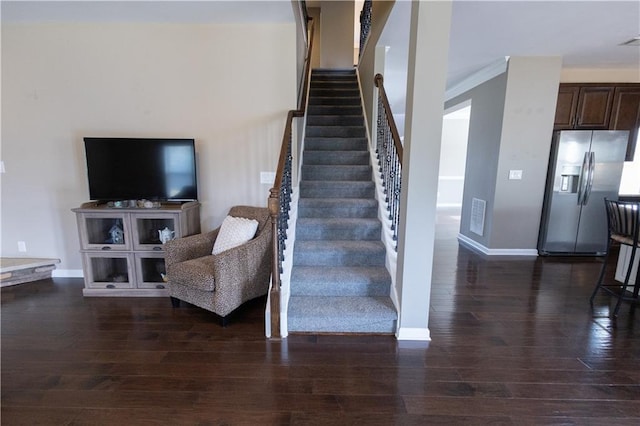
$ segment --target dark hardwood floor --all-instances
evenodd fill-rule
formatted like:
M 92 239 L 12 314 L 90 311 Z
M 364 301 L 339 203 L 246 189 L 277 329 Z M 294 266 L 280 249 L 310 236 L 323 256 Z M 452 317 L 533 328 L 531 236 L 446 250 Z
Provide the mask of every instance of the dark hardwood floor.
M 640 315 L 624 304 L 616 322 L 609 318 L 609 297 L 599 294 L 593 311 L 587 302 L 600 268 L 600 260 L 588 258 L 547 258 L 487 259 L 457 245 L 455 219 L 442 214 L 439 225 L 429 325 L 432 342 L 399 342 L 389 336 L 292 335 L 281 341 L 264 340 L 263 299 L 248 304 L 230 326 L 222 329 L 214 316 L 190 305 L 173 310 L 168 298 L 83 298 L 81 279 L 52 279 L 2 289 L 2 380 L 2 425 L 158 424 L 249 425 L 372 425 L 489 424 L 640 425 Z

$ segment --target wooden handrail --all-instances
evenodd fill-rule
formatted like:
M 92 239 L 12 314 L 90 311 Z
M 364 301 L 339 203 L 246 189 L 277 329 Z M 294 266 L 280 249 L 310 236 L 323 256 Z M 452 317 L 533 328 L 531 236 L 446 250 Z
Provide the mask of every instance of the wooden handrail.
M 287 159 L 287 146 L 292 136 L 292 123 L 294 117 L 300 117 L 304 116 L 304 112 L 299 110 L 289 110 L 286 121 L 278 162 L 276 175 L 274 180 L 274 184 L 270 191 L 271 192 L 275 189 L 280 187 L 282 184 L 284 173 L 284 169 Z
M 281 257 L 284 247 L 282 247 L 287 224 L 291 190 L 291 177 L 292 125 L 294 117 L 301 117 L 305 115 L 308 93 L 307 89 L 311 71 L 311 59 L 314 31 L 314 23 L 312 18 L 307 18 L 309 23 L 308 42 L 303 72 L 302 86 L 299 90 L 298 109 L 288 111 L 273 187 L 269 190 L 268 207 L 271 220 L 272 231 L 272 248 L 273 252 L 272 263 L 272 279 L 270 295 L 270 321 L 272 338 L 281 338 L 280 319 Z
M 306 110 L 307 94 L 308 85 L 310 76 L 311 64 L 311 54 L 312 54 L 315 24 L 312 17 L 308 17 L 309 29 L 309 33 L 308 44 L 303 71 L 303 80 L 302 87 L 300 91 L 301 95 L 299 99 L 298 105 L 298 109 L 303 115 Z
M 375 85 L 379 90 L 379 95 L 383 103 L 385 110 L 389 112 L 387 117 L 392 136 L 400 165 L 402 165 L 403 152 L 403 148 L 397 127 L 393 116 L 390 112 L 391 112 L 391 108 L 384 87 L 384 77 L 379 73 L 375 75 L 374 80 Z

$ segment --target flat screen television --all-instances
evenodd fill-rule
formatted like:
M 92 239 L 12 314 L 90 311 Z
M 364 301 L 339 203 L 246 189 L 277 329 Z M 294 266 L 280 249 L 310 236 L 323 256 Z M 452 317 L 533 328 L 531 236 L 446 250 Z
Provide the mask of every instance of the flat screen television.
M 197 199 L 196 159 L 194 139 L 130 138 L 84 137 L 90 200 L 101 202 L 124 200 L 188 201 Z

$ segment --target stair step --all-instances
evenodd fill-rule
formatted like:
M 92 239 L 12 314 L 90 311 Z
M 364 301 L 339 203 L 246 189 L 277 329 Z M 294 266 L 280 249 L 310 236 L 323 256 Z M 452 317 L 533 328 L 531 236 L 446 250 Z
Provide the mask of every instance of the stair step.
M 300 241 L 296 241 L 293 257 L 293 264 L 296 266 L 385 266 L 385 248 L 381 241 L 360 241 L 338 240 L 323 241 L 305 240 Z
M 375 195 L 375 184 L 371 181 L 301 181 L 300 186 L 300 198 L 373 198 Z
M 320 90 L 359 90 L 359 87 L 357 81 L 311 81 L 310 85 L 310 89 L 313 90 L 319 89 Z
M 364 126 L 364 121 L 362 115 L 346 116 L 336 116 L 328 115 L 324 116 L 320 115 L 307 116 L 306 126 Z
M 379 240 L 381 239 L 381 222 L 376 218 L 298 218 L 296 229 L 296 240 Z
M 314 181 L 322 180 L 335 181 L 367 181 L 372 179 L 372 168 L 368 165 L 302 165 L 302 179 Z
M 325 68 L 314 68 L 312 71 L 312 76 L 315 77 L 321 76 L 330 77 L 347 77 L 354 78 L 356 77 L 356 73 L 354 68 L 335 69 Z
M 330 74 L 328 73 L 341 74 L 348 74 L 355 75 L 355 69 L 350 67 L 348 68 L 330 68 L 320 67 L 316 67 L 312 69 L 312 73 L 323 73 Z
M 311 76 L 311 81 L 340 81 L 357 82 L 357 77 L 355 73 L 329 73 L 313 72 Z
M 360 105 L 360 97 L 339 97 L 335 96 L 327 97 L 311 96 L 309 99 L 309 105 L 333 105 L 335 106 Z
M 360 97 L 360 93 L 358 88 L 356 86 L 355 88 L 350 86 L 345 88 L 340 87 L 334 88 L 312 87 L 309 92 L 310 97 L 320 96 L 325 97 L 325 96 L 332 97 Z
M 349 150 L 356 151 L 363 151 L 368 152 L 367 138 L 350 138 L 328 137 L 305 137 L 305 150 L 314 151 L 345 151 Z
M 360 105 L 335 106 L 329 105 L 309 105 L 307 109 L 308 115 L 362 115 L 362 109 Z
M 299 266 L 292 271 L 291 282 L 291 295 L 300 296 L 389 296 L 391 279 L 386 267 L 331 267 Z
M 376 200 L 372 198 L 353 198 L 349 199 L 339 198 L 304 198 L 299 200 L 298 207 L 298 218 L 311 218 L 315 217 L 330 218 L 376 218 L 378 213 L 378 205 Z
M 391 334 L 395 332 L 397 320 L 397 314 L 393 304 L 389 297 L 322 297 L 292 296 L 289 301 L 288 314 L 288 332 L 321 332 L 340 333 L 344 332 L 367 333 L 380 333 Z
M 365 126 L 335 126 L 325 125 L 321 126 L 307 125 L 306 130 L 306 135 L 313 137 L 357 137 L 361 138 L 366 136 Z
M 369 153 L 366 151 L 348 151 L 314 150 L 305 150 L 304 154 L 303 163 L 305 165 L 370 165 Z

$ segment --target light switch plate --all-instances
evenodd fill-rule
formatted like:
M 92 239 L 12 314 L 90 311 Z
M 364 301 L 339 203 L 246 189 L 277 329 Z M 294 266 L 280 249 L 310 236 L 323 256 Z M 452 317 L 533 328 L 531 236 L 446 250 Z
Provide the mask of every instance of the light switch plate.
M 522 178 L 523 171 L 521 170 L 510 170 L 509 173 L 509 180 L 521 180 Z
M 275 172 L 260 172 L 260 183 L 263 184 L 273 184 L 275 180 Z

